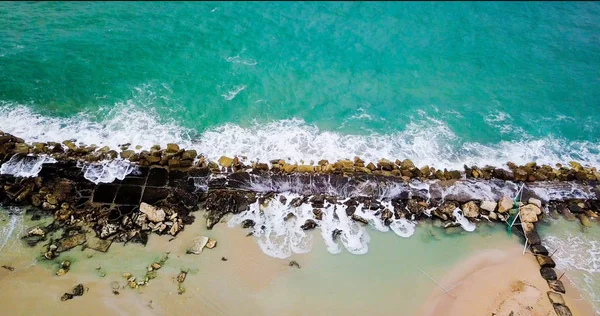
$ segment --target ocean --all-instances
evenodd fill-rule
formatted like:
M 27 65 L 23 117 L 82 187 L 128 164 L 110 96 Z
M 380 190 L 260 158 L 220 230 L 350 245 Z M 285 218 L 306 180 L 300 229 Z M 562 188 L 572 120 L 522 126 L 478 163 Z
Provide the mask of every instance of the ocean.
M 596 3 L 484 3 L 272 2 L 158 3 L 150 6 L 140 3 L 25 2 L 0 4 L 0 71 L 4 74 L 0 84 L 0 124 L 2 130 L 32 141 L 73 139 L 89 144 L 114 146 L 126 143 L 148 147 L 169 142 L 195 147 L 211 159 L 226 155 L 244 155 L 252 159 L 318 160 L 360 157 L 367 160 L 411 158 L 416 164 L 462 169 L 463 164 L 503 166 L 507 161 L 553 163 L 575 160 L 600 166 L 600 86 L 598 70 L 600 66 L 600 5 Z
M 210 159 L 238 155 L 263 162 L 274 159 L 303 163 L 359 157 L 367 161 L 410 159 L 417 165 L 461 170 L 466 165 L 505 167 L 507 162 L 548 164 L 576 162 L 600 168 L 600 3 L 594 2 L 153 2 L 1 2 L 0 13 L 0 129 L 31 142 L 72 140 L 116 149 L 129 142 L 137 150 L 173 143 L 196 150 Z M 577 245 L 582 258 L 557 253 L 559 263 L 600 314 L 598 229 L 582 233 L 579 226 L 561 221 L 546 229 L 549 246 Z M 401 247 L 407 252 L 427 246 L 424 231 L 409 238 L 376 237 L 371 242 L 397 246 L 398 241 L 414 239 Z M 0 230 L 0 250 L 11 241 L 18 216 L 4 214 Z M 382 246 L 373 246 L 379 254 L 363 251 L 375 263 L 384 258 Z M 324 243 L 316 243 L 317 256 L 334 256 Z M 272 294 L 282 295 L 283 284 L 271 289 Z M 589 265 L 581 266 L 578 259 L 593 257 Z M 340 248 L 346 261 L 353 257 Z M 364 269 L 367 263 L 356 263 L 356 269 Z M 304 289 L 310 286 L 296 280 Z

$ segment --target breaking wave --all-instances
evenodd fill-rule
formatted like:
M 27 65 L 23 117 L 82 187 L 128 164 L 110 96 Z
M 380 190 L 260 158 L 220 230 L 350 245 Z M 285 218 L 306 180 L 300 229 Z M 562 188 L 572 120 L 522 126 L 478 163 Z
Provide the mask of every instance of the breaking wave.
M 114 105 L 110 110 L 99 113 L 81 113 L 68 118 L 57 118 L 36 113 L 28 106 L 9 103 L 0 103 L 0 125 L 3 131 L 20 137 L 30 142 L 43 141 L 61 142 L 67 139 L 74 139 L 78 142 L 119 149 L 119 145 L 127 143 L 147 149 L 156 144 L 176 143 L 185 148 L 193 148 L 204 154 L 207 158 L 216 160 L 223 155 L 232 156 L 236 155 L 245 156 L 249 160 L 267 161 L 273 159 L 284 159 L 291 162 L 315 163 L 320 160 L 353 159 L 356 155 L 367 161 L 377 161 L 382 158 L 392 160 L 409 158 L 417 164 L 445 168 L 462 169 L 464 164 L 482 166 L 486 165 L 503 166 L 509 161 L 519 164 L 535 161 L 541 164 L 567 163 L 572 160 L 580 161 L 585 165 L 600 166 L 600 144 L 583 141 L 571 141 L 550 136 L 546 138 L 536 139 L 526 137 L 519 141 L 503 141 L 493 144 L 462 141 L 444 122 L 429 118 L 409 123 L 404 130 L 388 134 L 371 133 L 367 135 L 345 134 L 323 130 L 300 119 L 279 120 L 264 124 L 255 123 L 248 127 L 231 124 L 216 126 L 200 132 L 184 127 L 172 119 L 160 117 L 153 108 L 137 106 L 132 100 Z M 99 122 L 95 117 L 103 117 Z

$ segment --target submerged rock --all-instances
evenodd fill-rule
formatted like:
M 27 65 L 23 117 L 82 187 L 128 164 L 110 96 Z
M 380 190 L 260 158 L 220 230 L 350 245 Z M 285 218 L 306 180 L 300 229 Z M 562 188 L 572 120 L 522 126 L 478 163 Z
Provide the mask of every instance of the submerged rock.
M 187 274 L 187 272 L 186 271 L 182 271 L 177 275 L 176 279 L 178 283 L 183 283 L 185 281 Z
M 85 289 L 83 285 L 84 284 L 77 284 L 73 289 L 73 296 L 82 296 L 84 293 Z
M 212 249 L 216 247 L 217 245 L 217 241 L 213 239 L 209 238 L 209 239 L 205 247 L 209 249 Z
M 63 239 L 59 241 L 58 248 L 55 250 L 58 252 L 63 252 L 67 250 L 71 249 L 86 242 L 86 235 L 84 234 L 76 234 L 78 235 L 71 236 Z
M 300 269 L 300 265 L 295 261 L 293 260 L 289 262 L 289 266 L 292 267 L 294 267 Z
M 186 253 L 191 254 L 196 254 L 196 255 L 200 254 L 209 241 L 209 238 L 204 236 L 199 236 L 192 240 L 191 245 L 186 252 Z
M 69 300 L 73 298 L 73 295 L 69 293 L 64 293 L 61 297 L 61 301 L 65 301 Z

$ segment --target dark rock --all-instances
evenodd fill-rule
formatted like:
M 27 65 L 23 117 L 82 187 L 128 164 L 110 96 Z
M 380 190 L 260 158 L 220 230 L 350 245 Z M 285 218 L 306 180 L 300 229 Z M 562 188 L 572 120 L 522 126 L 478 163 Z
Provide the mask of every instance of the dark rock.
M 393 212 L 388 209 L 384 209 L 381 214 L 381 218 L 386 226 L 388 226 L 392 223 L 394 214 L 393 213 Z
M 527 237 L 527 241 L 529 245 L 534 245 L 541 244 L 541 239 L 535 228 L 535 225 L 532 223 L 522 223 L 521 226 L 526 237 Z
M 557 275 L 553 268 L 546 267 L 542 267 L 540 270 L 540 272 L 542 276 L 545 280 L 557 280 Z
M 565 293 L 565 289 L 563 284 L 562 281 L 558 280 L 547 280 L 548 284 L 551 289 L 557 292 L 563 293 L 563 294 Z
M 366 219 L 355 214 L 354 213 L 351 217 L 353 220 L 364 224 L 367 225 L 368 223 L 368 221 Z
M 547 256 L 549 254 L 548 250 L 542 245 L 540 244 L 536 244 L 530 246 L 531 251 L 535 254 L 543 255 Z
M 558 208 L 560 209 L 560 212 L 567 221 L 575 221 L 576 219 L 576 218 L 567 207 L 562 206 L 562 207 Z
M 569 308 L 566 306 L 565 305 L 553 304 L 554 309 L 557 315 L 558 316 L 571 316 L 573 315 Z
M 96 250 L 96 251 L 105 252 L 108 250 L 111 245 L 113 240 L 112 239 L 106 240 L 95 238 L 93 238 L 93 239 L 87 242 L 86 246 L 89 248 Z
M 313 209 L 313 214 L 315 218 L 315 219 L 320 220 L 322 220 L 323 216 L 323 211 L 320 209 L 317 208 Z
M 315 228 L 316 226 L 317 228 L 317 224 L 314 220 L 310 219 L 309 219 L 300 227 L 304 230 L 310 230 Z
M 584 212 L 582 208 L 577 205 L 577 203 L 572 203 L 569 205 L 569 209 L 572 213 L 577 214 L 582 213 Z
M 556 304 L 561 305 L 565 305 L 565 302 L 561 294 L 553 292 L 554 291 L 547 291 L 547 294 L 550 301 L 554 306 Z
M 245 219 L 247 220 L 242 221 L 242 223 L 241 223 L 243 228 L 249 228 L 254 227 L 255 223 L 254 221 L 250 219 Z
M 555 263 L 552 258 L 546 255 L 537 255 L 535 256 L 538 262 L 541 267 L 548 267 L 553 268 L 556 266 Z
M 284 195 L 280 195 L 279 199 L 281 204 L 286 205 L 287 201 L 287 199 Z
M 299 266 L 298 262 L 294 261 L 290 261 L 289 264 L 290 267 L 294 267 L 300 269 L 300 264 Z
M 12 272 L 13 270 L 14 272 L 14 267 L 10 266 L 4 265 L 1 267 L 7 270 Z
M 207 222 L 207 228 L 210 229 L 220 221 L 226 214 L 230 213 L 237 214 L 247 209 L 250 203 L 253 203 L 256 199 L 256 194 L 249 192 L 244 192 L 232 190 L 218 189 L 217 190 L 209 191 L 205 203 Z
M 67 250 L 71 249 L 86 242 L 86 235 L 84 234 L 76 234 L 78 235 L 71 236 L 60 240 L 58 244 L 57 252 L 63 252 Z
M 228 259 L 224 257 L 223 258 L 222 256 L 221 261 L 228 261 Z
M 84 293 L 85 289 L 83 285 L 84 284 L 77 284 L 73 289 L 73 296 L 82 296 Z
M 337 229 L 333 229 L 335 230 L 332 233 L 332 239 L 335 241 L 339 236 L 340 234 L 341 236 L 342 230 Z
M 64 293 L 61 298 L 61 301 L 65 301 L 69 300 L 73 298 L 73 295 L 69 293 Z

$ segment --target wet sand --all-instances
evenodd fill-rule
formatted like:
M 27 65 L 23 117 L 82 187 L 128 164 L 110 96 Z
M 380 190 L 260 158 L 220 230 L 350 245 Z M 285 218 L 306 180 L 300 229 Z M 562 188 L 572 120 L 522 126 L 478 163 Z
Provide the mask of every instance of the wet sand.
M 539 273 L 539 266 L 533 255 L 529 253 L 522 254 L 522 249 L 516 246 L 501 250 L 485 250 L 466 260 L 453 269 L 442 279 L 438 282 L 447 289 L 449 293 L 439 287 L 437 287 L 421 310 L 419 315 L 508 315 L 513 311 L 515 316 L 521 315 L 536 316 L 556 315 L 546 293 L 550 290 L 546 282 Z M 566 278 L 562 278 L 567 294 L 562 296 L 574 315 L 594 315 L 591 305 L 581 299 L 579 293 L 571 285 Z

